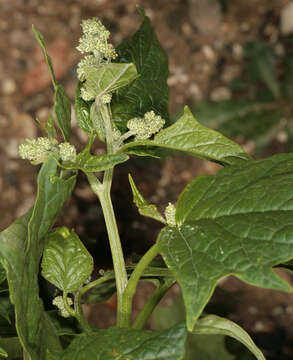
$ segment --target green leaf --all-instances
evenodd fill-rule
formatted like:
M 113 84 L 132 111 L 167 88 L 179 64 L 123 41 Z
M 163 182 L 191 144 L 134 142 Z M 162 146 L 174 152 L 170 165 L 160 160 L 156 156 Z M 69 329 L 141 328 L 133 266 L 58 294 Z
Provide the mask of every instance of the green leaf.
M 135 64 L 131 63 L 109 63 L 101 65 L 99 68 L 93 69 L 91 66 L 87 71 L 86 80 L 83 84 L 83 88 L 94 98 L 98 96 L 99 97 L 105 94 L 113 92 L 121 87 L 125 86 L 137 78 L 138 76 Z
M 254 140 L 256 146 L 259 150 L 264 146 L 268 145 L 269 143 L 279 130 L 280 128 L 282 116 L 279 105 L 272 103 L 259 103 L 250 101 L 233 99 L 233 100 L 214 102 L 215 103 L 205 102 L 200 103 L 192 110 L 200 122 L 206 126 L 216 129 L 229 138 L 244 138 L 248 140 Z
M 93 270 L 93 259 L 77 235 L 74 231 L 70 232 L 66 227 L 62 227 L 56 229 L 46 237 L 46 241 L 41 265 L 42 269 L 42 276 L 65 293 L 73 293 L 76 291 L 87 281 Z
M 207 335 L 215 335 L 217 334 L 229 336 L 237 340 L 246 346 L 255 356 L 259 360 L 265 360 L 265 357 L 244 329 L 239 326 L 230 320 L 214 315 L 208 315 L 198 320 L 195 327 L 193 331 L 194 334 Z
M 41 48 L 46 62 L 48 66 L 51 77 L 52 83 L 56 91 L 56 89 L 58 84 L 56 80 L 50 56 L 48 55 L 45 44 L 44 39 L 41 33 L 33 26 L 32 25 L 32 30 L 35 36 L 35 37 Z
M 245 64 L 246 71 L 247 71 L 253 81 L 258 80 L 263 82 L 269 89 L 276 99 L 280 98 L 281 93 L 280 88 L 275 72 L 275 56 L 273 51 L 270 46 L 263 42 L 247 42 L 244 48 L 244 55 L 246 59 Z
M 293 154 L 280 154 L 267 159 L 246 162 L 239 166 L 232 166 L 220 170 L 217 175 L 208 175 L 200 176 L 192 181 L 181 194 L 176 209 L 176 218 L 179 228 L 171 227 L 166 227 L 160 232 L 158 240 L 160 251 L 165 261 L 174 274 L 182 289 L 187 315 L 187 327 L 191 330 L 209 299 L 218 281 L 225 276 L 230 275 L 236 276 L 242 280 L 253 285 L 285 291 L 291 291 L 291 287 L 286 283 L 272 270 L 272 266 L 293 258 L 293 188 L 292 184 L 293 170 Z
M 69 141 L 69 140 L 71 133 L 71 104 L 66 94 L 63 86 L 58 84 L 55 90 L 54 109 L 56 116 L 56 120 L 59 127 L 62 133 L 63 137 L 65 141 Z
M 50 139 L 56 139 L 57 137 L 56 130 L 54 125 L 54 121 L 52 115 L 50 115 L 47 121 L 46 126 L 46 130 L 47 134 Z
M 191 155 L 210 160 L 219 162 L 223 164 L 232 165 L 240 161 L 245 161 L 250 159 L 249 155 L 245 153 L 242 147 L 214 130 L 205 127 L 196 121 L 188 107 L 186 106 L 184 110 L 184 115 L 175 123 L 169 127 L 162 130 L 154 137 L 154 140 L 133 142 L 128 143 L 122 147 L 121 152 L 128 152 L 130 150 L 135 152 L 135 148 L 143 146 L 154 146 L 172 149 L 186 152 Z
M 106 137 L 105 132 L 105 127 L 102 115 L 96 103 L 97 102 L 93 102 L 90 108 L 90 116 L 92 123 L 93 128 L 95 132 L 101 141 L 105 142 Z
M 149 217 L 166 224 L 166 220 L 164 218 L 160 213 L 157 208 L 156 205 L 150 204 L 145 200 L 137 188 L 130 174 L 129 173 L 128 179 L 129 177 L 129 182 L 131 186 L 133 196 L 133 200 L 137 207 L 140 214 L 143 216 Z
M 9 298 L 9 294 L 3 293 L 1 293 L 0 296 L 0 316 L 5 319 L 6 319 L 8 323 L 12 323 L 11 322 L 10 318 L 12 314 L 13 316 L 13 306 L 10 301 Z
M 122 131 L 126 131 L 126 124 L 128 120 L 136 116 L 141 117 L 147 112 L 151 110 L 165 119 L 167 123 L 169 122 L 168 107 L 169 90 L 167 84 L 167 79 L 169 74 L 168 67 L 168 59 L 166 53 L 161 47 L 158 41 L 149 19 L 141 10 L 140 12 L 144 19 L 138 31 L 132 37 L 128 39 L 116 48 L 118 55 L 117 62 L 122 63 L 134 62 L 140 77 L 127 86 L 120 89 L 114 94 L 111 104 L 112 108 L 113 118 L 118 128 Z
M 46 349 L 49 348 L 61 349 L 60 343 L 53 326 L 48 316 L 44 311 L 43 304 L 39 296 L 38 276 L 40 260 L 44 244 L 44 237 L 55 222 L 60 213 L 64 203 L 68 198 L 75 184 L 75 176 L 65 179 L 59 178 L 57 165 L 54 159 L 50 158 L 43 165 L 38 176 L 38 187 L 37 198 L 33 209 L 23 216 L 15 221 L 12 225 L 0 234 L 0 260 L 6 271 L 9 288 L 10 298 L 15 307 L 17 332 L 21 342 L 29 354 L 32 360 L 39 360 L 45 358 Z
M 102 302 L 105 302 L 112 297 L 112 296 L 116 291 L 116 286 L 115 279 L 110 279 L 110 280 L 101 284 L 99 284 L 89 290 L 87 294 L 86 301 L 87 304 L 94 304 Z
M 182 359 L 184 352 L 184 344 L 187 333 L 184 324 L 181 323 L 164 332 L 158 333 L 147 331 L 138 331 L 133 329 L 119 328 L 111 328 L 107 330 L 100 331 L 94 335 L 82 335 L 76 338 L 70 345 L 60 360 L 109 360 L 113 359 L 157 360 L 177 360 Z
M 74 105 L 76 119 L 79 126 L 82 130 L 88 134 L 91 134 L 94 130 L 92 122 L 90 115 L 90 107 L 89 103 L 88 103 L 82 99 L 80 93 L 82 85 L 83 84 L 79 81 L 76 89 L 75 102 L 75 107 Z
M 19 337 L 9 337 L 1 338 L 0 336 L 0 356 L 4 356 L 5 357 L 9 359 L 7 360 L 12 360 L 17 358 L 22 358 L 23 352 L 23 350 L 20 342 L 18 338 Z M 3 354 L 7 354 L 6 356 Z M 5 350 L 2 349 L 4 348 Z

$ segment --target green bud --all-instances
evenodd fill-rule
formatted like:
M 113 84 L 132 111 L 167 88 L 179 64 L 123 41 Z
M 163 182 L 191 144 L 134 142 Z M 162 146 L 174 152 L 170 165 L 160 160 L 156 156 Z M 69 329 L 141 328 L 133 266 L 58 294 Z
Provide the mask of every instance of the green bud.
M 58 296 L 53 299 L 52 304 L 56 306 L 60 312 L 61 316 L 65 318 L 71 317 L 68 311 L 66 310 L 63 297 L 62 296 Z M 68 297 L 67 298 L 68 304 L 71 306 L 73 303 L 72 299 Z
M 112 98 L 112 94 L 109 93 L 107 94 L 102 95 L 101 100 L 102 103 L 105 104 L 106 104 L 110 103 Z

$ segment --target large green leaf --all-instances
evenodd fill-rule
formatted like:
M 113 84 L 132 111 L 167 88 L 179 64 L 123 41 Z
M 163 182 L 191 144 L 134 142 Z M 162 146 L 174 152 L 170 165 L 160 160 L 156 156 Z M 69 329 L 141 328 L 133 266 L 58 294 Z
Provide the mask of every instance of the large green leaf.
M 0 234 L 0 260 L 6 271 L 9 286 L 10 298 L 15 307 L 16 324 L 18 335 L 24 347 L 29 354 L 31 360 L 39 360 L 45 358 L 45 353 L 47 348 L 61 349 L 59 341 L 54 328 L 47 314 L 45 313 L 41 299 L 39 297 L 38 276 L 40 260 L 44 244 L 44 237 L 55 222 L 62 208 L 64 203 L 70 195 L 75 183 L 75 176 L 65 179 L 60 178 L 58 174 L 58 169 L 54 159 L 49 158 L 43 165 L 39 173 L 37 198 L 33 209 L 25 215 L 17 220 L 8 228 Z
M 130 174 L 129 175 L 129 180 L 131 187 L 133 196 L 133 200 L 137 207 L 140 214 L 144 216 L 152 218 L 165 224 L 167 222 L 166 221 L 157 208 L 156 205 L 150 204 L 145 200 L 137 188 Z
M 135 148 L 146 147 L 162 147 L 186 152 L 191 155 L 219 162 L 224 164 L 231 165 L 240 161 L 250 160 L 250 158 L 239 145 L 214 130 L 207 128 L 196 121 L 188 107 L 186 106 L 182 117 L 175 123 L 169 127 L 160 131 L 154 138 L 154 140 L 131 142 L 125 145 L 121 150 L 121 152 L 135 152 Z
M 111 328 L 104 331 L 100 331 L 94 335 L 79 336 L 73 341 L 60 360 L 112 360 L 116 359 L 155 360 L 178 360 L 183 358 L 184 350 L 184 345 L 187 332 L 184 324 L 181 323 L 164 332 L 158 333 L 147 331 L 139 331 L 131 329 Z
M 102 65 L 98 68 L 89 67 L 87 71 L 86 80 L 83 84 L 83 86 L 87 92 L 94 98 L 98 96 L 99 97 L 105 94 L 110 93 L 122 87 L 127 85 L 137 78 L 138 76 L 135 64 L 131 63 L 108 63 Z
M 244 329 L 239 326 L 230 320 L 214 315 L 209 315 L 202 318 L 197 322 L 194 330 L 193 331 L 194 334 L 205 335 L 224 335 L 229 336 L 237 340 L 245 345 L 255 356 L 259 360 L 265 360 L 265 357 Z
M 84 284 L 91 274 L 93 270 L 93 259 L 77 235 L 74 231 L 70 232 L 66 227 L 62 227 L 56 229 L 46 237 L 46 239 L 41 266 L 42 266 L 42 276 L 61 290 L 66 293 L 72 293 L 76 291 Z
M 120 45 L 116 50 L 118 54 L 117 62 L 122 63 L 127 63 L 132 62 L 135 64 L 140 77 L 127 86 L 118 90 L 114 96 L 111 105 L 112 105 L 113 119 L 120 130 L 125 131 L 127 121 L 132 118 L 137 116 L 141 117 L 147 112 L 151 110 L 160 115 L 168 122 L 169 121 L 168 106 L 169 90 L 167 84 L 167 79 L 169 74 L 168 67 L 168 59 L 165 51 L 161 48 L 150 22 L 149 18 L 145 16 L 141 9 L 144 19 L 139 29 L 135 34 Z
M 288 291 L 292 288 L 278 277 L 271 267 L 293 258 L 293 188 L 292 184 L 293 170 L 293 154 L 281 154 L 262 160 L 248 161 L 239 166 L 232 166 L 220 170 L 217 175 L 200 176 L 191 182 L 182 193 L 177 204 L 176 217 L 179 227 L 165 227 L 159 235 L 158 240 L 160 251 L 168 266 L 173 272 L 181 287 L 187 312 L 187 327 L 191 330 L 209 299 L 219 279 L 230 274 L 234 275 L 248 283 L 266 288 Z
M 55 90 L 54 109 L 57 123 L 62 133 L 63 137 L 65 141 L 69 141 L 70 136 L 71 132 L 71 104 L 66 94 L 63 86 L 58 84 Z
M 75 114 L 77 122 L 80 128 L 88 134 L 92 134 L 94 130 L 92 122 L 90 116 L 90 105 L 85 101 L 81 98 L 81 94 L 80 93 L 82 85 L 83 84 L 79 81 L 76 89 L 75 102 L 75 107 L 74 105 L 75 110 Z

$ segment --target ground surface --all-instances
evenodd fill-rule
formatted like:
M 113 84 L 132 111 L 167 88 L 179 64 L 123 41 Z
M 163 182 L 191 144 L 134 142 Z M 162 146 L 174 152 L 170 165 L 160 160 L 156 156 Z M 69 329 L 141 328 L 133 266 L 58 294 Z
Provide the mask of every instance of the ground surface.
M 64 84 L 69 96 L 73 99 L 76 83 L 75 66 L 79 59 L 79 54 L 75 49 L 80 33 L 80 23 L 82 19 L 94 16 L 100 17 L 112 32 L 113 43 L 117 45 L 136 30 L 141 20 L 136 10 L 136 4 L 143 6 L 151 19 L 159 39 L 170 57 L 170 113 L 175 112 L 185 104 L 192 105 L 204 99 L 228 99 L 232 95 L 226 84 L 242 72 L 242 46 L 246 41 L 260 39 L 269 41 L 279 53 L 282 49 L 282 37 L 279 30 L 280 10 L 289 2 L 285 0 L 254 0 L 246 1 L 238 0 L 228 1 L 228 9 L 224 14 L 216 7 L 207 5 L 208 1 L 166 0 L 63 0 L 0 0 L 0 195 L 0 231 L 33 205 L 36 179 L 36 168 L 19 159 L 17 153 L 18 145 L 27 137 L 31 138 L 41 134 L 34 119 L 46 120 L 52 109 L 52 90 L 48 73 L 41 54 L 31 31 L 32 23 L 44 34 L 58 79 Z M 193 159 L 177 157 L 163 161 L 133 161 L 128 167 L 124 166 L 116 174 L 120 181 L 114 182 L 113 195 L 126 254 L 130 256 L 132 252 L 142 253 L 154 239 L 159 229 L 155 223 L 139 217 L 131 205 L 127 181 L 127 173 L 132 172 L 140 189 L 147 199 L 163 207 L 170 201 L 174 201 L 187 182 L 197 175 L 203 173 L 215 173 L 219 166 Z M 253 334 L 270 359 L 293 359 L 293 296 L 266 291 L 244 285 L 232 278 L 221 286 L 235 296 L 233 304 L 226 312 L 227 316 L 241 324 Z M 105 230 L 101 217 L 97 220 L 96 213 L 100 213 L 96 200 L 87 189 L 84 179 L 80 177 L 77 189 L 60 222 L 75 227 L 77 232 L 89 242 L 98 266 L 109 267 L 109 258 L 103 254 L 107 245 Z M 106 326 L 114 320 L 113 302 L 93 309 L 87 309 L 90 318 L 99 325 Z M 73 140 L 79 148 L 87 139 L 75 126 Z M 218 291 L 212 302 L 227 305 L 227 297 Z M 141 306 L 149 290 L 144 286 L 141 295 L 137 297 L 136 308 Z

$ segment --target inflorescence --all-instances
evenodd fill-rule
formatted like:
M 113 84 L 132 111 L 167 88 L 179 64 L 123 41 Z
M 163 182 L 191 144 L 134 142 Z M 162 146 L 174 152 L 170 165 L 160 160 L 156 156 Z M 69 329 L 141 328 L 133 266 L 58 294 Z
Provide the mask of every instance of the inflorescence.
M 155 114 L 154 111 L 150 111 L 146 113 L 145 114 L 143 118 L 138 118 L 138 117 L 131 119 L 127 122 L 127 126 L 130 131 L 135 135 L 135 140 L 145 140 L 149 138 L 156 133 L 160 131 L 163 127 L 165 123 L 165 120 L 160 116 Z

